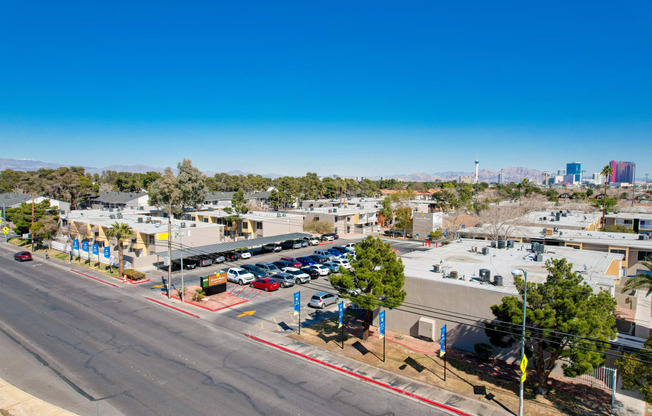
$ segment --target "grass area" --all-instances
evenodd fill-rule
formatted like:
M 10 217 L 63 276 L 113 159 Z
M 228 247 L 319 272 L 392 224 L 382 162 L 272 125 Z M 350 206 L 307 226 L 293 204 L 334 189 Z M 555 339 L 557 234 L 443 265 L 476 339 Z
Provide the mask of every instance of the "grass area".
M 54 250 L 41 245 L 35 244 L 35 250 L 31 250 L 31 241 L 16 237 L 9 240 L 9 243 L 21 248 L 43 256 L 45 256 L 45 252 L 47 251 L 51 257 L 55 258 L 62 261 L 68 261 L 69 257 L 68 253 L 65 253 Z M 72 260 L 72 264 L 78 265 L 107 275 L 117 277 L 118 275 L 118 271 L 116 267 L 110 267 L 107 265 L 91 260 L 81 259 L 73 256 Z
M 292 338 L 384 369 L 462 395 L 517 413 L 518 409 L 519 370 L 517 366 L 512 366 L 498 360 L 482 361 L 473 355 L 449 347 L 446 379 L 444 383 L 444 360 L 437 355 L 438 347 L 435 343 L 410 343 L 411 337 L 403 336 L 397 343 L 387 340 L 385 362 L 383 362 L 383 341 L 372 336 L 366 341 L 362 342 L 362 323 L 358 315 L 348 311 L 345 315 L 346 329 L 344 336 L 344 349 L 342 349 L 342 338 L 337 316 L 322 321 L 308 328 L 302 328 L 301 337 L 296 334 L 288 335 Z M 536 375 L 528 372 L 528 380 L 525 384 L 525 414 L 533 416 L 564 415 L 611 415 L 610 400 L 610 393 L 583 385 L 557 381 L 552 384 L 558 388 L 551 388 L 545 398 L 534 394 Z M 474 387 L 484 386 L 487 394 L 474 394 Z M 417 352 L 401 344 L 413 346 L 418 345 L 422 352 Z M 581 395 L 575 394 L 567 390 L 578 391 Z M 398 340 L 401 335 L 393 337 Z

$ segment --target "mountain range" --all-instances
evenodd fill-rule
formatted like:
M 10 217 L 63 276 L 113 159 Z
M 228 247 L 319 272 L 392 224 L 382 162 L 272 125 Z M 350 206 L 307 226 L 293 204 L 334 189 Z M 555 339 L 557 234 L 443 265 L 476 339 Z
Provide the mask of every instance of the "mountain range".
M 423 173 L 399 174 L 385 176 L 381 178 L 402 180 L 407 182 L 411 181 L 420 182 L 442 180 L 455 180 L 462 176 L 472 176 L 474 172 L 450 171 L 445 172 Z M 19 171 L 31 171 L 41 169 L 54 169 L 67 166 L 62 164 L 45 162 L 27 159 L 0 158 L 0 171 L 8 169 Z M 519 182 L 526 178 L 531 181 L 541 182 L 543 171 L 522 167 L 510 167 L 502 169 L 504 182 Z M 164 168 L 138 164 L 139 165 L 111 165 L 103 168 L 85 167 L 86 171 L 93 174 L 108 170 L 138 173 L 145 173 L 150 171 L 163 172 Z M 479 182 L 497 182 L 499 172 L 489 169 L 479 169 Z M 246 175 L 250 173 L 237 170 L 225 172 L 230 175 Z M 274 179 L 283 176 L 275 173 L 268 173 L 261 176 Z M 216 172 L 205 171 L 206 176 L 214 176 Z M 382 177 L 368 177 L 376 181 Z

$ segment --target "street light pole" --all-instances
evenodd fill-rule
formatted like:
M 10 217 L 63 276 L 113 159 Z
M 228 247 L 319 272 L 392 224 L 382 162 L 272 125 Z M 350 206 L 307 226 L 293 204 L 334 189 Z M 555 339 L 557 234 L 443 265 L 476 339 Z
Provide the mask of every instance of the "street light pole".
M 168 299 L 171 299 L 171 266 L 172 268 L 171 250 L 171 202 L 169 202 L 168 207 L 168 264 L 168 278 L 167 285 Z
M 525 355 L 525 339 L 526 317 L 527 293 L 527 272 L 522 269 L 517 269 L 512 271 L 513 276 L 523 275 L 524 279 L 523 311 L 522 331 L 521 354 L 521 361 Z M 525 369 L 522 369 L 520 381 L 519 392 L 519 411 L 518 415 L 523 416 L 524 387 L 523 374 L 525 373 Z

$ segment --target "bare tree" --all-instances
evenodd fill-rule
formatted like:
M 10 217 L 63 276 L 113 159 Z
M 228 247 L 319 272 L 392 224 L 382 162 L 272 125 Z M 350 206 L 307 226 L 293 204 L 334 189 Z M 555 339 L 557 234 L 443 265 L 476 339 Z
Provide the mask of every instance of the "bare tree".
M 517 219 L 527 212 L 525 205 L 523 200 L 521 204 L 515 203 L 508 203 L 500 205 L 494 205 L 482 212 L 479 216 L 479 221 L 482 222 L 490 237 L 493 241 L 506 240 L 511 237 L 513 230 L 517 223 Z

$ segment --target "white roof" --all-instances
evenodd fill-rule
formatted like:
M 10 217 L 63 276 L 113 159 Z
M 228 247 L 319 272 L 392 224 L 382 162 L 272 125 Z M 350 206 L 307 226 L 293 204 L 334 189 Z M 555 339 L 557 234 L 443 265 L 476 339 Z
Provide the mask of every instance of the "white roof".
M 135 232 L 146 234 L 153 234 L 167 232 L 168 219 L 166 218 L 143 215 L 143 211 L 135 210 L 125 210 L 118 212 L 110 212 L 103 210 L 76 210 L 70 212 L 68 216 L 69 221 L 88 224 L 92 226 L 100 226 L 104 228 L 111 228 L 114 223 L 125 223 L 131 227 Z M 172 224 L 177 230 L 181 225 L 181 223 L 185 223 L 185 228 L 219 228 L 223 225 L 212 224 L 194 221 L 189 221 L 173 219 Z M 137 222 L 140 217 L 142 222 Z M 122 218 L 116 216 L 120 214 Z M 151 222 L 147 223 L 148 219 Z
M 624 256 L 619 254 L 574 249 L 566 247 L 554 246 L 546 247 L 543 262 L 534 262 L 534 254 L 529 251 L 530 244 L 516 243 L 515 247 L 510 249 L 502 249 L 490 248 L 488 256 L 481 254 L 483 247 L 489 247 L 489 241 L 469 240 L 462 240 L 444 246 L 423 251 L 414 251 L 402 256 L 406 276 L 431 280 L 437 280 L 452 284 L 459 284 L 512 294 L 516 294 L 511 270 L 522 269 L 527 272 L 528 281 L 540 283 L 546 281 L 547 273 L 545 260 L 564 258 L 573 265 L 573 270 L 582 274 L 588 284 L 595 288 L 613 288 L 618 277 L 605 275 L 613 260 L 622 260 Z M 479 269 L 489 269 L 492 282 L 495 275 L 503 276 L 503 287 L 478 282 Z M 461 281 L 443 277 L 449 275 L 450 271 L 456 271 Z M 437 263 L 443 272 L 435 273 L 433 267 Z M 473 251 L 473 247 L 477 247 L 477 253 Z
M 517 222 L 522 224 L 533 225 L 535 224 L 552 228 L 556 227 L 561 228 L 574 228 L 583 229 L 591 225 L 601 218 L 601 213 L 596 212 L 586 213 L 572 211 L 569 213 L 565 210 L 558 210 L 552 209 L 548 211 L 539 211 L 527 213 L 518 219 Z M 567 216 L 560 215 L 559 221 L 556 221 L 555 212 L 563 211 Z

